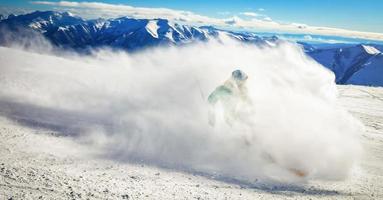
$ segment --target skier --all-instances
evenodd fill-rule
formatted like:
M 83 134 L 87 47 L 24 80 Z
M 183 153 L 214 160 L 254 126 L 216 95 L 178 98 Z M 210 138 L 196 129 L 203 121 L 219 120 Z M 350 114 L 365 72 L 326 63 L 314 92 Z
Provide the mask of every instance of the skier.
M 223 108 L 224 112 L 224 117 L 225 121 L 228 125 L 232 126 L 235 121 L 239 119 L 239 112 L 240 107 L 247 104 L 251 104 L 250 98 L 248 97 L 248 93 L 246 85 L 246 81 L 248 77 L 243 71 L 239 70 L 233 71 L 231 76 L 228 80 L 224 82 L 224 84 L 217 87 L 208 97 L 208 101 L 210 105 L 209 112 L 209 124 L 214 127 L 216 119 L 215 112 L 215 107 L 218 102 L 220 102 Z
M 220 102 L 224 112 L 224 117 L 225 121 L 229 126 L 233 126 L 234 122 L 240 122 L 240 126 L 253 126 L 252 123 L 245 119 L 241 118 L 242 113 L 241 110 L 251 109 L 252 105 L 252 101 L 248 95 L 248 91 L 246 86 L 246 82 L 248 78 L 247 74 L 240 70 L 236 70 L 232 72 L 231 77 L 221 85 L 216 88 L 208 97 L 208 102 L 210 105 L 208 116 L 210 125 L 214 127 L 216 119 L 215 112 L 216 103 Z M 287 168 L 287 170 L 299 177 L 307 177 L 307 172 L 296 168 Z M 279 165 L 275 159 L 267 152 L 262 152 L 263 157 L 267 162 Z M 245 138 L 245 145 L 250 146 L 251 144 L 249 139 Z M 246 118 L 246 115 L 243 117 Z

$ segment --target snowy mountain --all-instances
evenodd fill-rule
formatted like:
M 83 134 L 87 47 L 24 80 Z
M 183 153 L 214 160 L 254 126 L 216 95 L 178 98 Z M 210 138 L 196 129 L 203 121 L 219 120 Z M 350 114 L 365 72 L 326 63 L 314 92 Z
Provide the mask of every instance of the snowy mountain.
M 274 46 L 279 41 L 278 37 L 269 35 L 265 36 L 249 32 L 238 32 L 221 30 L 211 26 L 203 26 L 199 27 L 179 24 L 163 19 L 136 19 L 125 17 L 113 19 L 105 19 L 85 20 L 68 12 L 39 11 L 23 15 L 10 15 L 6 18 L 0 15 L 0 23 L 0 44 L 5 45 L 11 41 L 21 38 L 31 38 L 34 34 L 42 35 L 55 45 L 59 47 L 74 49 L 78 51 L 86 51 L 91 48 L 98 47 L 109 47 L 123 49 L 130 51 L 142 49 L 147 47 L 165 45 L 175 45 L 177 46 L 187 44 L 197 41 L 207 41 L 213 39 L 224 41 L 227 37 L 242 42 L 260 45 Z M 333 71 L 336 76 L 336 82 L 339 84 L 353 84 L 364 85 L 383 86 L 382 67 L 383 69 L 382 52 L 383 46 L 377 45 L 323 44 L 318 44 L 314 45 L 306 42 L 299 42 L 303 47 L 305 52 L 319 63 Z
M 360 44 L 354 46 L 330 48 L 308 50 L 306 46 L 306 53 L 318 62 L 324 66 L 328 68 L 334 72 L 336 76 L 336 82 L 339 84 L 353 84 L 362 85 L 383 86 L 383 56 L 381 52 L 373 46 Z
M 62 13 L 50 11 L 42 12 L 38 11 L 29 14 L 17 16 L 4 20 L 0 22 L 0 29 L 6 28 L 14 32 L 20 28 L 41 33 L 53 43 L 58 46 L 79 49 L 83 49 L 89 47 L 107 46 L 115 48 L 122 48 L 128 50 L 135 50 L 151 46 L 164 45 L 180 45 L 197 41 L 206 41 L 212 39 L 221 39 L 226 36 L 240 41 L 268 45 L 272 45 L 278 39 L 275 37 L 259 37 L 251 33 L 238 33 L 220 30 L 209 26 L 198 27 L 178 24 L 164 19 L 136 19 L 124 17 L 113 19 L 84 20 L 67 12 Z
M 7 16 L 9 17 L 1 22 L 1 27 L 8 26 L 6 27 L 12 30 L 22 27 L 25 28 L 30 28 L 36 31 L 42 32 L 43 33 L 51 30 L 57 27 L 69 25 L 78 24 L 85 21 L 81 18 L 75 16 L 68 12 L 63 12 L 63 13 L 51 11 L 47 11 L 43 12 L 39 11 L 23 15 L 19 15 L 17 16 L 13 15 Z

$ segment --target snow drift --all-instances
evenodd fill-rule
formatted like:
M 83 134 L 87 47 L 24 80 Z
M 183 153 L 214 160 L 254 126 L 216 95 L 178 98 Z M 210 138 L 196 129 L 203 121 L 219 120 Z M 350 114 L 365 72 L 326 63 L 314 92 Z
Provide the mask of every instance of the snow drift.
M 297 169 L 308 173 L 307 179 L 340 179 L 345 178 L 354 165 L 360 152 L 358 135 L 362 130 L 362 125 L 337 104 L 337 92 L 333 74 L 306 56 L 298 46 L 284 42 L 274 47 L 263 47 L 249 46 L 228 41 L 224 44 L 212 42 L 179 48 L 156 48 L 132 54 L 107 50 L 95 51 L 91 56 L 87 56 L 64 53 L 40 53 L 12 48 L 0 47 L 0 113 L 24 125 L 48 128 L 73 137 L 91 146 L 102 150 L 102 156 L 123 161 L 138 161 L 183 170 L 193 170 L 210 174 L 219 174 L 249 181 L 260 179 L 284 181 L 293 181 L 299 179 L 288 169 Z M 242 126 L 230 127 L 222 123 L 215 127 L 208 126 L 206 96 L 218 85 L 227 79 L 234 69 L 241 69 L 249 75 L 248 88 L 254 104 L 253 108 L 247 110 Z M 273 157 L 273 162 L 269 161 L 268 157 Z

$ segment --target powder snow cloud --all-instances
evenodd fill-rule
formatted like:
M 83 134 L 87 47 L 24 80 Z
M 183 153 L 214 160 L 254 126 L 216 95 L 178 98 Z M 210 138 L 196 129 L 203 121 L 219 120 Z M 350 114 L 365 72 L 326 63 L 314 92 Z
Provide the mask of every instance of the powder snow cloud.
M 294 44 L 284 43 L 274 47 L 261 48 L 253 45 L 245 45 L 234 41 L 199 43 L 182 48 L 172 47 L 155 48 L 132 54 L 104 49 L 85 56 L 66 52 L 50 52 L 50 46 L 39 39 L 28 48 L 42 47 L 37 49 L 21 50 L 17 48 L 0 47 L 0 115 L 10 118 L 24 125 L 39 126 L 57 131 L 90 145 L 90 148 L 100 149 L 100 156 L 123 161 L 139 161 L 174 169 L 193 170 L 210 174 L 217 174 L 250 181 L 257 179 L 284 181 L 295 181 L 296 177 L 291 173 L 290 169 L 296 169 L 306 172 L 308 179 L 341 179 L 346 177 L 358 159 L 360 146 L 358 138 L 363 126 L 337 103 L 337 92 L 333 73 L 306 56 L 300 47 Z M 240 68 L 250 76 L 247 83 L 249 95 L 254 106 L 241 107 L 239 125 L 230 127 L 223 121 L 221 107 L 217 107 L 217 126 L 211 127 L 208 123 L 208 112 L 207 95 L 228 78 L 233 70 Z

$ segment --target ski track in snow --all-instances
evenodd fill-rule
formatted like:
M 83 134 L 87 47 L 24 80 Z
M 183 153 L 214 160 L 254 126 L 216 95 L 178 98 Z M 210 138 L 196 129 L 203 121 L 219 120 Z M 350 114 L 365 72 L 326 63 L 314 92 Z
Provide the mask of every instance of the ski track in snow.
M 383 193 L 383 131 L 383 88 L 376 88 L 356 86 L 339 86 L 340 103 L 367 126 L 361 138 L 364 148 L 364 154 L 359 164 L 347 180 L 338 182 L 312 181 L 304 184 L 272 186 L 255 183 L 251 184 L 207 175 L 182 172 L 134 163 L 120 163 L 110 160 L 105 160 L 97 156 L 98 152 L 93 151 L 75 142 L 70 138 L 60 136 L 52 131 L 23 126 L 4 117 L 1 112 L 0 125 L 0 199 L 134 199 L 383 199 Z

